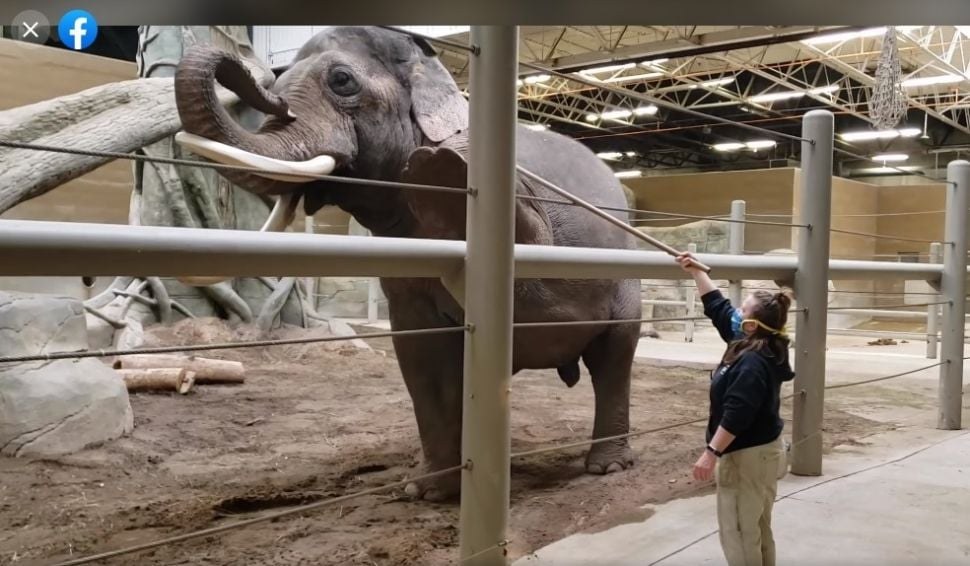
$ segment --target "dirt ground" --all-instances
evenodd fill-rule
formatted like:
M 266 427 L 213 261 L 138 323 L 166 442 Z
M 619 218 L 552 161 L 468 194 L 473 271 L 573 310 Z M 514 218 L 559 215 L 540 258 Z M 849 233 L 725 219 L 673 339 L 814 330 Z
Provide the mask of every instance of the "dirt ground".
M 239 386 L 198 386 L 187 396 L 159 393 L 131 395 L 136 427 L 130 436 L 67 457 L 38 461 L 0 458 L 0 564 L 45 564 L 142 543 L 401 480 L 421 473 L 419 444 L 412 408 L 388 340 L 370 341 L 376 352 L 321 345 L 285 346 L 202 354 L 245 362 L 247 382 Z M 100 563 L 152 565 L 370 565 L 453 564 L 458 551 L 458 505 L 409 501 L 401 489 L 290 517 Z M 632 470 L 603 477 L 583 473 L 584 448 L 514 461 L 509 552 L 514 559 L 572 533 L 594 531 L 645 517 L 641 505 L 701 494 L 713 488 L 690 480 L 689 469 L 703 444 L 703 427 L 697 424 L 631 440 L 638 462 Z M 586 373 L 575 388 L 567 389 L 554 371 L 527 371 L 513 378 L 513 452 L 589 438 L 592 424 L 592 390 Z M 634 367 L 631 416 L 634 429 L 645 429 L 702 416 L 706 413 L 708 371 L 637 362 Z M 855 416 L 829 404 L 826 426 L 826 446 L 856 441 L 888 426 Z M 217 328 L 185 326 L 157 334 L 157 342 L 180 343 L 225 339 Z

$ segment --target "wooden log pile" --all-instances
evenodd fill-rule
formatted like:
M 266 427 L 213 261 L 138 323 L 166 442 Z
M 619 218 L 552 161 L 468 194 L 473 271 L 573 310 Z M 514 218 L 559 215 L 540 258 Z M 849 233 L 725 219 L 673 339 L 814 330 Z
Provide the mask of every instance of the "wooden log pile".
M 129 391 L 133 392 L 144 391 L 175 391 L 181 394 L 187 394 L 195 384 L 242 384 L 245 380 L 245 366 L 240 362 L 170 354 L 149 354 L 128 356 L 119 358 L 113 363 L 113 367 L 122 377 Z

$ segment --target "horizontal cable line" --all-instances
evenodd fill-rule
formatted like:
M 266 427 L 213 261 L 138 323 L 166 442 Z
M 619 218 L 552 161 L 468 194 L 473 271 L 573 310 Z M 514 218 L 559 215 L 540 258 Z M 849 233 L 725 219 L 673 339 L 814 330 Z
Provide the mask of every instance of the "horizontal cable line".
M 377 487 L 371 488 L 345 495 L 311 503 L 285 510 L 269 513 L 256 517 L 220 526 L 196 531 L 151 542 L 59 563 L 54 566 L 76 566 L 114 557 L 127 555 L 184 541 L 213 535 L 264 522 L 276 520 L 284 517 L 338 504 L 354 499 L 384 492 L 416 482 L 432 479 L 454 473 L 467 468 L 467 464 L 463 464 Z
M 875 217 L 898 216 L 920 215 L 937 214 L 941 214 L 946 212 L 946 210 L 933 210 L 931 211 L 920 211 L 906 212 L 884 213 L 858 214 L 843 214 L 831 215 L 834 217 Z
M 696 419 L 683 421 L 659 427 L 617 435 L 562 444 L 515 453 L 511 455 L 513 459 L 594 445 L 606 442 L 626 439 L 669 430 L 685 426 L 707 422 L 708 416 Z M 940 362 L 916 369 L 887 376 L 844 384 L 832 385 L 824 387 L 825 390 L 838 389 L 878 382 L 900 377 L 942 365 L 947 362 Z M 789 394 L 780 399 L 787 400 L 793 398 L 796 394 Z M 963 359 L 970 359 L 969 356 Z
M 949 304 L 949 301 L 941 301 L 937 302 L 918 303 L 910 304 L 896 304 L 871 306 L 852 306 L 830 307 L 826 310 L 832 311 L 849 310 L 883 310 L 902 309 L 910 307 L 925 307 Z
M 815 140 L 808 139 L 732 120 L 686 108 L 674 103 L 669 102 L 627 89 L 612 87 L 600 82 L 565 73 L 533 63 L 521 61 L 520 65 L 540 72 L 583 84 L 596 88 L 672 110 L 708 120 L 733 125 L 740 128 L 790 140 L 815 144 Z
M 703 320 L 707 320 L 708 317 L 702 316 L 695 316 L 693 317 L 667 317 L 657 318 L 635 319 L 602 320 L 596 321 L 566 321 L 544 322 L 536 322 L 514 323 L 512 327 L 517 328 L 561 327 L 577 326 L 619 325 L 622 324 L 687 321 Z
M 936 243 L 940 240 L 932 240 L 916 238 L 910 238 L 886 235 L 857 231 L 833 228 L 830 228 L 830 232 L 867 237 L 878 239 L 883 239 L 897 241 L 905 241 L 923 243 Z M 948 242 L 940 242 L 943 243 L 950 243 Z
M 668 219 L 690 219 L 709 220 L 730 223 L 736 223 L 808 228 L 807 224 L 794 224 L 759 221 L 752 221 L 731 219 L 718 216 L 704 216 L 674 213 L 669 213 L 651 210 L 595 205 L 598 209 L 616 212 L 621 212 L 643 214 L 652 214 L 660 216 L 671 217 Z M 543 197 L 528 195 L 516 195 L 516 198 L 532 201 L 574 206 L 578 206 L 571 201 L 547 197 Z M 652 219 L 634 219 L 633 221 L 650 220 Z M 661 219 L 653 219 L 656 221 Z
M 213 162 L 149 156 L 129 153 L 78 149 L 38 144 L 7 141 L 0 140 L 0 147 L 6 147 L 114 159 L 119 159 L 221 170 L 254 173 L 275 173 L 254 167 L 222 164 Z M 463 188 L 356 178 L 328 175 L 318 175 L 299 173 L 286 173 L 295 177 L 301 177 L 310 180 L 322 180 L 339 183 L 387 188 L 470 194 L 470 189 Z M 793 227 L 807 227 L 807 225 L 738 220 L 690 215 L 677 215 L 655 211 L 603 206 L 595 205 L 599 209 L 621 212 L 675 216 L 686 219 L 706 219 L 719 221 Z M 516 195 L 517 198 L 573 206 L 579 206 L 573 201 L 525 195 Z
M 934 334 L 925 332 L 911 331 L 877 330 L 850 328 L 827 328 L 827 333 L 838 335 L 837 333 L 843 333 L 847 336 L 869 337 L 871 335 L 881 335 L 901 337 L 902 336 L 919 336 L 921 337 Z M 939 336 L 941 335 L 938 331 L 935 335 Z
M 256 173 L 279 173 L 248 166 L 222 164 L 213 162 L 149 156 L 129 153 L 79 149 L 30 143 L 26 143 L 0 140 L 0 147 L 5 147 L 113 159 L 122 159 L 145 162 L 204 168 L 217 170 Z M 305 178 L 309 180 L 321 180 L 338 183 L 386 188 L 395 188 L 407 190 L 422 190 L 429 191 L 470 194 L 470 190 L 466 188 L 450 187 L 390 181 L 363 179 L 349 177 L 300 173 L 285 173 L 289 176 Z
M 346 336 L 313 337 L 275 340 L 248 341 L 195 345 L 185 345 L 153 347 L 119 350 L 100 350 L 69 352 L 56 352 L 44 354 L 0 357 L 0 363 L 59 360 L 64 359 L 91 358 L 169 353 L 237 349 L 268 346 L 304 344 L 380 338 L 399 336 L 431 335 L 462 332 L 467 330 L 466 326 L 433 328 L 358 334 Z
M 489 552 L 506 547 L 510 541 L 506 540 L 502 540 L 502 541 L 482 550 L 460 560 L 462 564 L 466 563 L 471 561 Z
M 514 459 L 570 449 L 594 445 L 617 440 L 621 440 L 669 430 L 680 427 L 706 422 L 708 418 L 704 417 L 688 421 L 683 421 L 663 426 L 656 428 L 599 438 L 580 441 L 514 453 L 510 457 Z
M 911 295 L 934 296 L 938 296 L 940 293 L 928 292 L 883 292 L 867 291 L 845 290 L 836 290 L 829 293 L 846 294 L 867 294 L 879 296 L 892 296 Z
M 833 385 L 825 387 L 826 390 L 837 389 L 872 383 L 883 381 L 911 374 L 941 366 L 947 362 L 943 361 L 919 368 L 887 376 L 848 383 Z
M 907 170 L 900 167 L 887 165 L 883 162 L 884 167 L 895 170 L 898 172 L 914 176 L 922 177 L 935 182 L 949 184 L 953 184 L 953 182 L 943 179 L 934 178 L 923 172 L 916 170 Z M 879 161 L 869 157 L 854 153 L 850 151 L 837 147 L 833 147 L 834 152 L 858 159 L 871 162 L 880 163 Z
M 928 210 L 926 211 L 898 212 L 886 213 L 847 214 L 834 214 L 830 216 L 834 218 L 872 217 L 899 216 L 941 214 L 947 210 Z M 773 214 L 751 213 L 746 213 L 746 216 L 758 217 L 775 218 L 790 217 L 795 215 L 790 213 L 784 214 Z
M 476 55 L 480 54 L 480 48 L 477 46 L 468 45 L 445 39 L 435 37 L 391 26 L 377 26 L 377 27 L 401 34 L 423 39 L 429 42 L 444 45 L 463 52 L 469 52 Z
M 748 224 L 773 226 L 794 227 L 808 228 L 808 224 L 799 224 L 740 219 L 734 219 L 722 216 L 707 216 L 678 213 L 669 213 L 657 211 L 645 210 L 638 210 L 640 213 L 677 218 L 708 220 L 727 223 Z

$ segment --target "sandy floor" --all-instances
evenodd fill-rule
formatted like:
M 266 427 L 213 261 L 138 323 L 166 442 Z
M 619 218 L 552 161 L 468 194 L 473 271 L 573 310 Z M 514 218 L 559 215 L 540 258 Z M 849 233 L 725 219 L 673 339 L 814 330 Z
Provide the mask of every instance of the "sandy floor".
M 320 346 L 281 347 L 210 354 L 247 363 L 248 379 L 242 386 L 197 386 L 187 397 L 164 393 L 132 395 L 136 429 L 129 437 L 67 457 L 42 461 L 0 459 L 0 564 L 40 564 L 128 546 L 396 481 L 421 472 L 419 446 L 411 405 L 387 339 L 371 342 L 377 353 Z M 390 565 L 455 563 L 458 505 L 408 501 L 400 490 L 309 513 L 101 563 L 153 565 Z M 696 495 L 712 488 L 689 480 L 689 469 L 704 438 L 699 424 L 632 440 L 638 463 L 631 471 L 603 477 L 583 473 L 584 448 L 514 462 L 510 542 L 510 557 L 518 557 L 571 533 L 595 531 L 626 521 L 642 519 L 642 504 Z M 529 371 L 514 378 L 512 451 L 589 438 L 592 421 L 592 390 L 586 374 L 574 389 L 567 389 L 553 371 Z M 634 368 L 631 417 L 635 428 L 648 428 L 705 415 L 708 373 L 697 369 L 653 366 L 638 362 Z M 827 408 L 827 446 L 855 441 L 888 426 L 849 414 L 850 406 Z M 169 343 L 221 338 L 217 329 L 184 328 L 163 333 L 158 340 Z

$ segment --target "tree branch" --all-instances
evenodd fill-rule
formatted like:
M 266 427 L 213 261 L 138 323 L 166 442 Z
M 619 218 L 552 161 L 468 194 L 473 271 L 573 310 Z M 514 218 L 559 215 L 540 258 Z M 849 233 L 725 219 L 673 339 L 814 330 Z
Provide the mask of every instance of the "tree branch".
M 177 132 L 181 126 L 175 104 L 173 79 L 166 78 L 144 78 L 101 85 L 77 93 L 0 112 L 0 140 L 43 143 L 48 145 L 118 152 L 131 152 L 156 142 Z M 90 157 L 22 149 L 0 150 L 0 155 L 9 166 L 4 172 L 4 182 L 0 189 L 0 214 L 22 202 L 37 197 L 110 161 L 106 158 Z M 259 65 L 247 63 L 261 85 L 268 86 L 274 79 L 272 73 L 265 73 Z M 239 102 L 236 95 L 220 86 L 216 94 L 223 105 L 231 105 Z

